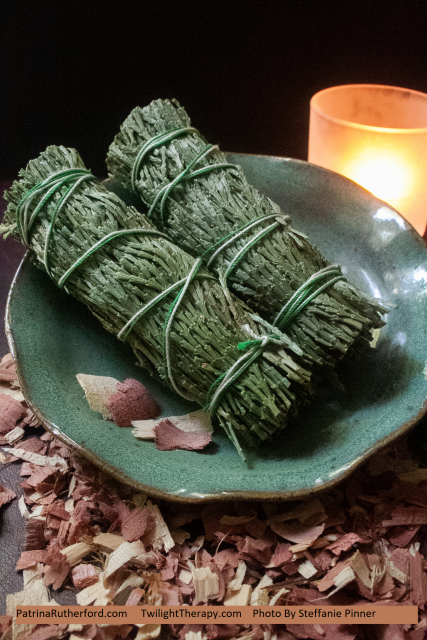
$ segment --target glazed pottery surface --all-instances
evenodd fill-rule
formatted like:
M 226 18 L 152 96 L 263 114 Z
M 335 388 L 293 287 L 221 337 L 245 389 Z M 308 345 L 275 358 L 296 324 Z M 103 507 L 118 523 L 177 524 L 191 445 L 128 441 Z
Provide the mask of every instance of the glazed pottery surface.
M 375 348 L 367 348 L 362 356 L 339 366 L 339 378 L 346 388 L 344 392 L 320 391 L 315 402 L 301 413 L 299 419 L 272 442 L 249 452 L 247 465 L 242 461 L 225 435 L 219 430 L 214 434 L 213 441 L 203 452 L 158 451 L 152 441 L 138 441 L 128 428 L 120 428 L 90 410 L 75 376 L 79 373 L 137 379 L 152 390 L 165 416 L 181 415 L 199 407 L 181 399 L 135 364 L 135 357 L 130 348 L 105 331 L 87 309 L 61 291 L 26 257 L 17 274 L 9 295 L 7 318 L 7 331 L 25 396 L 45 425 L 64 441 L 120 479 L 156 496 L 181 501 L 233 499 L 290 499 L 303 496 L 337 483 L 374 452 L 415 425 L 426 411 L 427 383 L 427 246 L 422 238 L 391 208 L 354 183 L 339 175 L 305 162 L 273 157 L 228 154 L 229 161 L 240 164 L 251 183 L 278 203 L 291 217 L 296 228 L 305 232 L 331 262 L 340 264 L 349 280 L 371 295 L 394 303 L 398 307 L 390 312 Z M 108 187 L 120 193 L 118 186 L 107 180 Z

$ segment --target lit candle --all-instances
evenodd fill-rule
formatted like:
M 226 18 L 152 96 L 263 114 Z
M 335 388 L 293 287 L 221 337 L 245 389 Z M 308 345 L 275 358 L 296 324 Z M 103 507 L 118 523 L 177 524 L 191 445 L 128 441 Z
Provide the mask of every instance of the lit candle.
M 310 112 L 309 161 L 347 176 L 399 211 L 421 235 L 425 232 L 427 219 L 427 94 L 403 88 L 378 85 L 344 85 L 323 90 L 312 97 Z

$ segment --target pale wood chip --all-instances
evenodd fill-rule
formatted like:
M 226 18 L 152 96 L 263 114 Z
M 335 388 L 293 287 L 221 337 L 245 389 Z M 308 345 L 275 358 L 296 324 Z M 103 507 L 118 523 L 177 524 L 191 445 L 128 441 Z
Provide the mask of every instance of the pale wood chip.
M 218 594 L 219 590 L 219 582 L 217 574 L 213 572 L 208 566 L 204 567 L 196 568 L 192 566 L 192 572 L 193 584 L 195 591 L 195 599 L 199 602 L 207 602 L 209 597 Z
M 23 494 L 18 501 L 18 504 L 19 510 L 21 514 L 25 520 L 29 519 L 30 515 L 30 513 L 26 505 L 25 501 L 25 497 Z
M 35 503 L 37 502 L 45 496 L 37 491 L 27 498 L 32 502 Z M 47 492 L 47 494 L 51 493 L 52 492 Z
M 45 565 L 42 563 L 37 563 L 23 570 L 23 581 L 24 587 L 39 576 L 41 576 L 44 571 Z
M 121 382 L 111 377 L 103 376 L 97 376 L 86 374 L 77 374 L 76 377 L 80 385 L 83 389 L 90 408 L 93 411 L 101 413 L 105 421 L 112 418 L 111 414 L 107 405 L 109 397 L 116 392 L 118 384 Z
M 119 546 L 125 542 L 124 538 L 120 534 L 108 533 L 101 533 L 93 538 L 93 543 L 103 549 L 110 551 L 115 551 Z
M 269 606 L 275 606 L 278 601 L 282 595 L 283 595 L 290 592 L 289 590 L 284 587 L 282 587 L 277 593 L 272 596 L 269 602 Z
M 17 458 L 33 463 L 38 466 L 47 466 L 60 467 L 64 469 L 68 469 L 68 464 L 65 459 L 57 455 L 51 457 L 42 455 L 32 452 L 26 450 L 21 448 L 6 448 L 3 450 Z
M 408 581 L 408 576 L 402 571 L 396 567 L 392 561 L 391 560 L 388 564 L 388 572 L 391 577 L 394 578 L 403 584 L 406 584 Z
M 176 545 L 163 518 L 157 505 L 153 505 L 149 499 L 146 505 L 144 508 L 148 514 L 152 516 L 155 522 L 155 526 L 144 536 L 147 546 L 151 545 L 153 549 L 159 551 L 163 549 L 166 553 Z
M 45 520 L 46 518 L 41 515 L 44 507 L 44 505 L 36 505 L 32 510 L 28 518 L 29 519 L 40 517 L 41 517 Z
M 251 598 L 252 590 L 251 585 L 246 584 L 242 585 L 240 589 L 236 591 L 227 590 L 223 603 L 226 606 L 248 606 Z
M 268 576 L 264 575 L 260 581 L 257 586 L 253 591 L 250 600 L 250 606 L 268 606 L 270 599 L 267 592 L 265 588 L 270 586 L 273 584 L 273 580 Z
M 71 498 L 65 502 L 64 504 L 64 508 L 69 514 L 73 513 L 74 509 L 74 500 Z
M 178 579 L 188 585 L 191 583 L 192 579 L 192 575 L 191 571 L 186 570 L 182 568 L 178 575 Z
M 16 427 L 4 435 L 4 439 L 8 442 L 8 444 L 12 445 L 14 444 L 24 436 L 25 430 L 20 427 Z
M 124 542 L 109 556 L 104 576 L 104 580 L 105 580 L 127 562 L 139 555 L 144 554 L 145 552 L 145 548 L 143 544 L 140 540 L 133 542 Z
M 71 479 L 68 491 L 68 497 L 72 496 L 73 492 L 74 492 L 77 481 L 77 479 L 75 475 L 73 475 Z
M 22 591 L 12 594 L 6 595 L 6 613 L 13 616 L 12 629 L 12 636 L 13 640 L 23 640 L 31 631 L 35 626 L 35 624 L 16 624 L 16 606 L 29 606 L 36 607 L 50 604 L 48 590 L 41 579 L 36 579 L 29 582 Z
M 14 399 L 21 403 L 25 401 L 24 395 L 20 389 L 12 389 L 7 382 L 1 381 L 0 382 L 0 394 L 5 394 L 10 396 Z
M 134 640 L 152 640 L 156 638 L 160 635 L 161 628 L 161 624 L 149 624 L 145 625 L 136 625 L 140 627 L 136 636 Z
M 185 635 L 185 640 L 203 640 L 202 632 L 200 631 L 196 632 L 192 631 L 188 631 Z
M 197 551 L 201 549 L 205 541 L 205 536 L 203 535 L 201 535 L 197 537 L 191 547 L 191 549 L 193 552 Z
M 81 560 L 92 552 L 95 548 L 94 544 L 89 544 L 85 542 L 79 542 L 62 549 L 61 553 L 66 556 L 67 560 L 71 566 L 76 565 Z
M 113 597 L 114 604 L 120 606 L 124 606 L 131 591 L 136 588 L 141 586 L 144 582 L 144 578 L 140 576 L 137 573 L 133 572 L 120 584 Z
M 298 568 L 298 572 L 304 577 L 308 579 L 315 575 L 317 571 L 316 567 L 308 560 L 307 560 L 301 564 Z
M 344 568 L 334 580 L 334 584 L 336 585 L 336 589 L 329 593 L 327 597 L 329 597 L 334 594 L 355 579 L 355 574 L 351 566 L 348 566 Z
M 367 588 L 371 589 L 372 585 L 372 580 L 370 575 L 370 571 L 361 553 L 357 550 L 355 554 L 351 557 L 351 567 L 356 575 Z
M 236 591 L 240 589 L 242 585 L 246 572 L 246 565 L 244 562 L 240 562 L 236 570 L 233 580 L 229 583 L 228 588 L 229 591 Z

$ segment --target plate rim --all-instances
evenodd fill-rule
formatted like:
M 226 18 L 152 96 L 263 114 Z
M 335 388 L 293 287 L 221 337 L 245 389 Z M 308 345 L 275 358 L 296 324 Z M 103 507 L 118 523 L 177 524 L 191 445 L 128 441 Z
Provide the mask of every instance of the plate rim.
M 26 402 L 45 429 L 80 456 L 85 458 L 120 481 L 155 498 L 181 504 L 199 504 L 240 500 L 267 501 L 289 501 L 303 499 L 334 488 L 351 475 L 354 471 L 382 449 L 407 433 L 415 427 L 427 413 L 427 397 L 417 414 L 394 431 L 377 441 L 354 460 L 344 465 L 342 472 L 327 481 L 302 489 L 283 491 L 221 491 L 217 493 L 208 493 L 192 494 L 184 496 L 171 493 L 154 486 L 141 483 L 112 465 L 96 454 L 77 443 L 46 417 L 38 407 L 31 401 L 24 375 L 20 367 L 18 355 L 13 333 L 11 307 L 12 299 L 22 268 L 32 258 L 29 249 L 22 259 L 14 276 L 8 292 L 5 315 L 5 332 L 20 386 Z M 306 161 L 284 157 L 233 152 L 226 152 L 230 154 L 268 159 L 305 165 L 334 175 L 357 186 L 379 202 L 383 202 L 355 182 L 342 175 Z M 421 240 L 427 246 L 426 241 L 401 214 L 388 204 L 384 203 L 397 214 L 406 223 L 407 228 L 417 241 Z

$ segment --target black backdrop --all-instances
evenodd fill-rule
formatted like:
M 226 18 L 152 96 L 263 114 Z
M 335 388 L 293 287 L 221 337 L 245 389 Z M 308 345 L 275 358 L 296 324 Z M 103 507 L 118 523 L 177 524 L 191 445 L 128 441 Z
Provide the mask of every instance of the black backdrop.
M 0 0 L 0 64 L 1 68 L 0 101 L 0 178 L 13 178 L 21 166 L 51 143 L 77 147 L 87 165 L 99 176 L 105 175 L 104 157 L 109 143 L 129 111 L 138 104 L 142 106 L 156 98 L 175 97 L 185 106 L 193 121 L 211 142 L 219 143 L 224 150 L 307 158 L 309 98 L 320 89 L 345 83 L 373 83 L 397 85 L 427 92 L 427 0 L 370 0 L 365 2 L 325 0 L 64 0 Z

